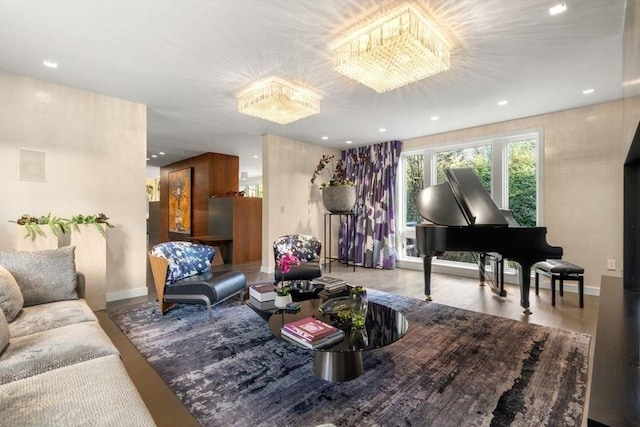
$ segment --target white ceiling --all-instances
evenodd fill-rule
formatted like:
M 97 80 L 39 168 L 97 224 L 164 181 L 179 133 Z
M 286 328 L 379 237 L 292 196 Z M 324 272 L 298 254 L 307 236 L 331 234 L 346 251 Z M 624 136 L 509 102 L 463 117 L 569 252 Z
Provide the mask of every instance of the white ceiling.
M 551 17 L 547 9 L 560 0 L 419 0 L 449 33 L 452 44 L 451 70 L 381 95 L 333 71 L 330 46 L 343 30 L 391 3 L 385 0 L 111 0 L 0 0 L 0 69 L 148 105 L 148 154 L 167 153 L 147 163 L 156 167 L 209 151 L 240 156 L 240 169 L 253 177 L 261 175 L 261 135 L 272 134 L 344 150 L 346 140 L 353 140 L 353 146 L 409 138 L 620 99 L 622 95 L 622 29 L 625 0 L 567 0 L 568 11 Z M 237 113 L 235 95 L 255 80 L 274 75 L 309 87 L 322 96 L 321 113 L 284 126 Z M 42 66 L 43 59 L 59 62 L 57 70 Z M 581 92 L 589 87 L 596 90 L 588 96 Z M 506 107 L 496 105 L 502 99 L 508 100 Z

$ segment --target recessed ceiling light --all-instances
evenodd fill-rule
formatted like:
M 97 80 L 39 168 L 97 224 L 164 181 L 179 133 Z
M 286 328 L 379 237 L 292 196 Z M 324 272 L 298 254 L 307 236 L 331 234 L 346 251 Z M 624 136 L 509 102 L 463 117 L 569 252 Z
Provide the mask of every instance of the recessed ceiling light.
M 155 158 L 159 157 L 158 156 L 154 154 L 150 157 Z
M 549 8 L 549 11 L 550 15 L 555 15 L 563 12 L 567 10 L 567 8 L 566 3 L 561 3 Z
M 253 157 L 254 159 L 258 159 L 260 157 L 258 155 L 254 155 Z
M 500 106 L 503 106 L 508 104 L 508 101 L 506 100 L 502 100 L 498 102 L 499 107 Z
M 348 140 L 347 139 L 346 144 L 351 144 L 354 142 L 352 140 Z
M 595 89 L 591 88 L 587 89 L 586 89 L 581 92 L 586 95 L 588 94 L 591 94 L 595 92 Z
M 149 161 L 151 159 L 147 157 L 146 160 Z
M 159 154 L 161 155 L 165 155 L 165 152 L 160 151 Z
M 386 132 L 386 128 L 381 128 L 380 127 L 379 132 Z
M 328 140 L 328 136 L 322 136 L 322 140 Z
M 435 121 L 439 120 L 439 116 L 432 116 L 430 119 L 433 121 Z
M 58 67 L 58 63 L 54 61 L 52 61 L 44 60 L 43 63 L 44 66 L 51 68 L 56 68 Z

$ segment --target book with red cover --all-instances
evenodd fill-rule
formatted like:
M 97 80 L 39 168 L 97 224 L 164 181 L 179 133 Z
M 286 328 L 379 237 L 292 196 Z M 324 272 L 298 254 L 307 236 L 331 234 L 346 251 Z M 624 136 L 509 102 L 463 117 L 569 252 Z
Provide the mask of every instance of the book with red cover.
M 305 318 L 284 324 L 283 327 L 286 331 L 307 341 L 312 342 L 322 338 L 327 335 L 336 331 L 337 328 L 313 317 L 305 317 Z
M 342 341 L 345 336 L 345 332 L 339 329 L 332 333 L 326 335 L 321 338 L 311 342 L 301 338 L 286 330 L 285 331 L 284 326 L 281 330 L 281 336 L 283 340 L 288 341 L 299 344 L 303 346 L 308 348 L 315 349 L 323 348 Z

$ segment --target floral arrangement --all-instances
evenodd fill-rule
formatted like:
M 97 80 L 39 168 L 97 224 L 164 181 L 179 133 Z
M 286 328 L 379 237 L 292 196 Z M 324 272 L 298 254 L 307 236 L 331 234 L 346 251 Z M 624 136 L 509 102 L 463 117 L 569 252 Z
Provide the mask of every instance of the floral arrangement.
M 282 273 L 282 280 L 277 290 L 277 295 L 282 296 L 288 295 L 290 291 L 290 287 L 285 285 L 285 281 L 284 278 L 286 273 L 290 272 L 291 268 L 291 265 L 300 265 L 300 261 L 298 257 L 290 253 L 287 253 L 278 260 L 277 264 L 280 269 Z
M 341 158 L 334 163 L 335 155 L 323 155 L 315 169 L 310 182 L 313 184 L 325 170 L 328 174 L 330 179 L 328 183 L 324 182 L 321 186 L 322 189 L 328 186 L 353 186 L 356 184 L 346 176 L 346 171 L 344 166 L 344 162 Z

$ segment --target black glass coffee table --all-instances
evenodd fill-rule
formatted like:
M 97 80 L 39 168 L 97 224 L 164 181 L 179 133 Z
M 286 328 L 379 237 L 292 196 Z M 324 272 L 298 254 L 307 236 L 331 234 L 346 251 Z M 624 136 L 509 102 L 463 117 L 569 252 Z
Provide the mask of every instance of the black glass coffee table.
M 321 349 L 309 350 L 314 352 L 314 366 L 313 371 L 316 376 L 327 381 L 340 382 L 355 379 L 363 373 L 363 365 L 362 356 L 363 352 L 386 346 L 400 339 L 408 331 L 408 321 L 401 313 L 387 306 L 374 302 L 369 301 L 365 324 L 363 328 L 354 328 L 344 316 L 340 318 L 338 313 L 322 313 L 319 308 L 330 299 L 321 297 L 300 301 L 301 307 L 300 311 L 293 313 L 273 308 L 263 310 L 251 304 L 249 298 L 245 295 L 244 302 L 268 322 L 272 334 L 278 339 L 282 339 L 280 332 L 282 326 L 286 323 L 311 316 L 345 331 L 345 338 L 341 341 Z M 300 344 L 288 341 L 292 345 L 307 349 Z

